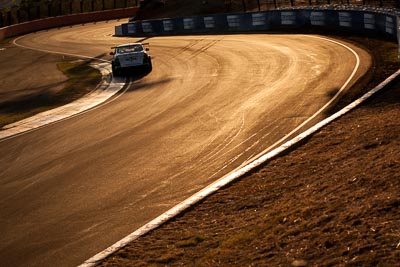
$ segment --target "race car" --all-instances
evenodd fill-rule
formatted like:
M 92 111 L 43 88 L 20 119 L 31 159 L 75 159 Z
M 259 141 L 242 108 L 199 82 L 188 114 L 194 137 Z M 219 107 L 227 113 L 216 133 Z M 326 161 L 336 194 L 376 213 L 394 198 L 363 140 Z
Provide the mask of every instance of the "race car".
M 147 71 L 152 71 L 152 65 L 151 56 L 148 54 L 149 48 L 144 48 L 143 44 L 144 45 L 148 44 L 136 43 L 131 43 L 129 44 L 124 44 L 113 47 L 114 51 L 109 54 L 113 56 L 111 61 L 112 65 L 112 71 L 114 76 L 119 76 L 124 72 L 131 69 L 136 68 L 143 68 Z

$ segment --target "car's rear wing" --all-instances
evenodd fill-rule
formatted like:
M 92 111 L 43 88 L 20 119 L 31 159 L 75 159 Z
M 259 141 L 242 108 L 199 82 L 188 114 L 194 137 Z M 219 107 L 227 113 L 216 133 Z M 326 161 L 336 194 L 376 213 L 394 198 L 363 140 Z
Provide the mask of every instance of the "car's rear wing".
M 150 43 L 148 42 L 146 43 L 140 43 L 141 45 L 146 46 L 150 45 Z M 114 49 L 118 47 L 119 46 L 115 46 L 111 47 L 111 49 Z

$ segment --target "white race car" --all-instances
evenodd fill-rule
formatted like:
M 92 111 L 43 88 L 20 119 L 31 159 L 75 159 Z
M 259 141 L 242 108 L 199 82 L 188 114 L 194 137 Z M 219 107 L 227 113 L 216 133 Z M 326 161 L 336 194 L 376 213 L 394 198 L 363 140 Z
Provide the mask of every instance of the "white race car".
M 131 43 L 129 44 L 125 44 L 114 47 L 111 48 L 115 50 L 109 54 L 113 56 L 112 61 L 112 71 L 114 76 L 118 76 L 125 70 L 133 68 L 137 68 L 141 67 L 148 71 L 152 71 L 152 65 L 151 56 L 148 54 L 149 48 L 144 48 L 142 43 Z

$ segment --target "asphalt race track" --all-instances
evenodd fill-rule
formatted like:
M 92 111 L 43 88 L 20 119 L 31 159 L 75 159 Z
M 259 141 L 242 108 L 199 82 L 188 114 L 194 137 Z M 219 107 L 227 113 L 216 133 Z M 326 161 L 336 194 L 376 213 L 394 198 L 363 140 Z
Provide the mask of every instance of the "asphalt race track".
M 126 91 L 107 103 L 88 113 L 0 142 L 0 262 L 2 266 L 76 266 L 117 241 L 205 186 L 228 173 L 285 137 L 329 102 L 352 74 L 356 65 L 356 56 L 346 47 L 319 37 L 302 35 L 241 34 L 229 35 L 158 37 L 147 39 L 153 59 L 153 71 L 146 75 L 134 74 Z M 28 35 L 18 40 L 18 44 L 44 50 L 109 59 L 110 46 L 139 40 L 112 37 L 114 26 L 122 22 L 102 22 L 52 30 Z M 366 52 L 350 45 L 359 55 L 361 64 L 349 86 L 370 67 L 370 59 Z M 321 111 L 308 126 L 325 116 Z

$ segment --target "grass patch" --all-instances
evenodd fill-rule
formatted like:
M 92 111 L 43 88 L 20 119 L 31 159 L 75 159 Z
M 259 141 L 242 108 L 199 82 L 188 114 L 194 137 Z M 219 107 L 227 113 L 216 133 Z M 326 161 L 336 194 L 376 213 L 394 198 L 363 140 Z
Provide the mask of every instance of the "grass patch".
M 389 40 L 383 40 L 378 38 L 350 36 L 341 37 L 339 36 L 334 36 L 334 38 L 347 41 L 367 51 L 372 55 L 375 67 L 372 67 L 365 76 L 360 79 L 358 83 L 345 93 L 331 109 L 327 111 L 328 115 L 332 114 L 336 112 L 357 99 L 383 81 L 400 68 L 400 63 L 398 55 L 398 44 Z
M 6 125 L 54 108 L 71 102 L 79 98 L 93 90 L 98 85 L 101 80 L 101 75 L 99 71 L 91 67 L 84 61 L 76 61 L 68 62 L 67 61 L 57 63 L 57 68 L 68 78 L 66 82 L 64 82 L 62 90 L 55 92 L 51 92 L 51 86 L 46 90 L 39 93 L 27 96 L 4 103 L 0 106 L 0 128 Z
M 95 86 L 99 83 L 101 79 L 101 75 L 99 71 L 87 65 L 86 62 L 78 61 L 72 62 L 59 62 L 57 65 L 58 69 L 65 74 L 68 78 L 63 90 L 59 93 L 59 97 L 63 97 L 62 99 L 67 102 L 74 100 L 89 92 L 93 90 Z
M 240 247 L 244 245 L 248 245 L 250 243 L 258 237 L 260 233 L 258 227 L 254 227 L 250 226 L 245 229 L 238 230 L 237 232 L 233 233 L 230 235 L 224 240 L 222 242 L 219 247 L 225 249 L 234 249 Z
M 0 45 L 4 45 L 9 43 L 12 39 L 13 38 L 6 38 L 2 40 L 0 40 Z
M 181 251 L 164 251 L 161 253 L 156 253 L 152 254 L 152 257 L 146 261 L 142 261 L 138 266 L 144 266 L 148 267 L 155 266 L 166 266 L 171 264 L 179 260 L 179 258 L 183 256 L 185 252 Z M 129 264 L 125 266 L 133 266 Z M 117 266 L 121 266 L 119 265 L 117 264 Z
M 201 235 L 196 235 L 187 239 L 177 242 L 177 247 L 183 248 L 186 247 L 193 247 L 197 246 L 197 245 L 207 239 L 205 237 Z

